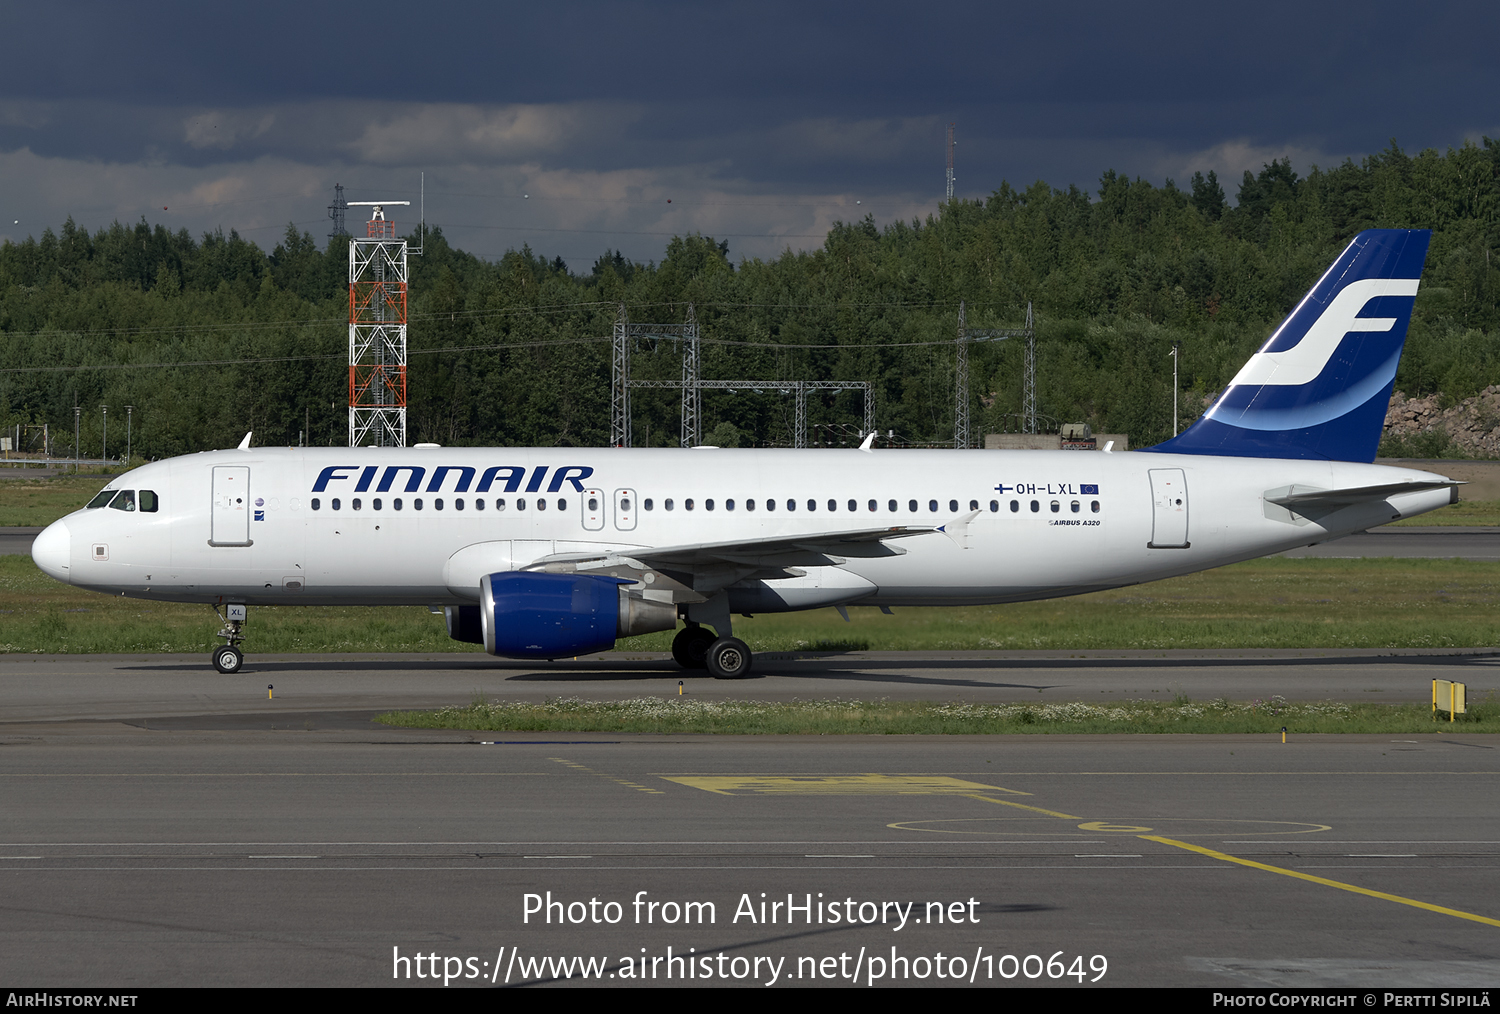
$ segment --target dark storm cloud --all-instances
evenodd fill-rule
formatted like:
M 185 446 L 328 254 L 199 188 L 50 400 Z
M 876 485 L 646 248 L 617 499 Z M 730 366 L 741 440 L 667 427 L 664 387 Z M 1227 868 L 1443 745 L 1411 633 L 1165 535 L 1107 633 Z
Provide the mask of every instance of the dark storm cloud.
M 737 249 L 767 256 L 784 245 L 811 246 L 830 221 L 874 211 L 880 220 L 930 211 L 942 188 L 944 125 L 957 121 L 959 193 L 983 196 L 1005 180 L 1091 187 L 1105 168 L 1158 180 L 1214 167 L 1229 181 L 1275 157 L 1290 156 L 1299 169 L 1381 149 L 1393 136 L 1410 149 L 1451 146 L 1482 133 L 1500 133 L 1500 62 L 1491 58 L 1498 9 L 1476 5 L 1143 4 L 969 5 L 636 2 L 553 5 L 250 5 L 61 3 L 8 10 L 10 49 L 0 69 L 0 164 L 11 186 L 3 227 L 24 216 L 33 230 L 72 212 L 90 224 L 179 206 L 183 226 L 240 226 L 262 241 L 289 218 L 317 226 L 332 183 L 406 188 L 426 168 L 438 205 L 470 247 L 491 256 L 523 239 L 579 257 L 612 244 L 642 258 L 659 255 L 659 232 L 700 227 L 748 237 Z M 457 198 L 445 209 L 441 194 L 485 194 L 504 209 Z

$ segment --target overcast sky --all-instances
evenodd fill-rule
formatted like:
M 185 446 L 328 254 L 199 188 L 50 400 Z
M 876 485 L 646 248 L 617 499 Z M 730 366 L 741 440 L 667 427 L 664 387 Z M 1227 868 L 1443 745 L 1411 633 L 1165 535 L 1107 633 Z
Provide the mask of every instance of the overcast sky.
M 926 217 L 943 198 L 946 124 L 956 122 L 958 195 L 985 197 L 1003 182 L 1096 188 L 1103 170 L 1184 184 L 1195 170 L 1216 169 L 1232 197 L 1241 172 L 1288 155 L 1300 172 L 1383 149 L 1393 136 L 1408 152 L 1500 135 L 1500 5 L 1473 3 L 981 3 L 635 2 L 366 4 L 150 2 L 146 3 L 5 3 L 7 49 L 0 70 L 0 238 L 21 239 L 72 218 L 89 229 L 142 218 L 196 233 L 222 226 L 271 249 L 291 222 L 325 242 L 334 183 L 351 199 L 412 199 L 413 209 L 395 214 L 404 231 L 415 219 L 419 173 L 426 171 L 426 215 L 458 246 L 491 259 L 523 243 L 584 273 L 607 247 L 638 260 L 660 260 L 669 235 L 697 231 L 728 241 L 734 260 L 818 246 L 832 221 Z

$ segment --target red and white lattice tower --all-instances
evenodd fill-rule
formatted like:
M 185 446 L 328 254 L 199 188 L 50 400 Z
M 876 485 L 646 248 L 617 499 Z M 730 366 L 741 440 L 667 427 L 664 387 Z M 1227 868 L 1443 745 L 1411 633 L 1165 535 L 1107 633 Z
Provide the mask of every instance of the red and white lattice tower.
M 369 206 L 374 210 L 367 224 L 367 238 L 352 238 L 349 247 L 349 446 L 405 446 L 407 434 L 407 313 L 408 241 L 396 238 L 394 222 L 385 219 L 385 207 L 411 204 L 407 201 L 349 202 L 349 206 Z

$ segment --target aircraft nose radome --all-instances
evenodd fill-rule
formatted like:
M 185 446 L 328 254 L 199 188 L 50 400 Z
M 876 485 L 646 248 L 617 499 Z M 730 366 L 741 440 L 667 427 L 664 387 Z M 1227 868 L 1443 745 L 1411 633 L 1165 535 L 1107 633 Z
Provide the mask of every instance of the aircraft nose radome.
M 39 568 L 50 576 L 60 581 L 69 582 L 70 569 L 71 535 L 64 522 L 60 520 L 53 523 L 41 532 L 35 539 L 32 546 L 32 556 Z

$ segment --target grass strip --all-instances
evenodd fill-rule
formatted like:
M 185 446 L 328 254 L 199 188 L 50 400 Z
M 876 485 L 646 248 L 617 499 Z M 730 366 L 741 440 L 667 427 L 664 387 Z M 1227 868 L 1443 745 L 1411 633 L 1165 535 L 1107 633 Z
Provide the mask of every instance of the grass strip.
M 847 625 L 833 609 L 734 619 L 734 632 L 758 652 L 826 650 L 1059 650 L 1297 648 L 1467 648 L 1500 645 L 1500 562 L 1411 559 L 1295 559 L 1269 558 L 1148 584 L 1069 598 L 991 606 L 898 608 L 889 617 L 873 607 L 852 607 Z M 207 605 L 165 603 L 98 594 L 60 583 L 43 574 L 28 556 L 0 556 L 0 652 L 210 652 L 219 623 Z M 478 646 L 449 640 L 442 619 L 421 607 L 279 607 L 251 607 L 246 631 L 248 652 L 479 652 Z M 620 652 L 669 650 L 671 632 L 619 640 Z
M 1389 523 L 1386 527 L 1425 527 L 1442 526 L 1465 527 L 1489 527 L 1500 526 L 1500 500 L 1460 500 L 1459 502 L 1415 517 Z
M 110 481 L 110 476 L 101 474 L 63 475 L 48 477 L 19 477 L 7 474 L 8 470 L 0 470 L 0 527 L 17 526 L 45 526 L 65 515 L 81 508 Z
M 1220 734 L 1227 733 L 1299 734 L 1320 733 L 1367 733 L 1500 732 L 1500 703 L 1491 700 L 1472 706 L 1455 722 L 1435 721 L 1429 705 L 1348 704 L 1339 702 L 1290 703 L 1278 696 L 1248 702 L 1212 701 L 1198 704 L 1180 696 L 1173 701 L 1128 701 L 1096 705 L 1084 703 L 986 704 L 841 700 L 835 699 L 781 702 L 705 699 L 690 696 L 609 701 L 560 698 L 542 702 L 493 703 L 480 699 L 464 707 L 386 713 L 375 720 L 392 726 L 482 731 L 843 735 L 847 734 L 932 735 L 1042 733 Z

